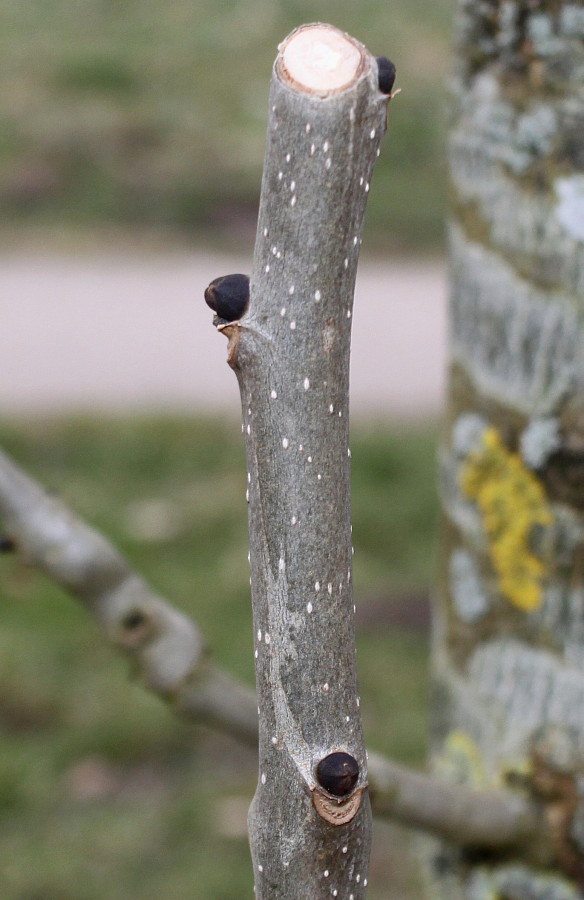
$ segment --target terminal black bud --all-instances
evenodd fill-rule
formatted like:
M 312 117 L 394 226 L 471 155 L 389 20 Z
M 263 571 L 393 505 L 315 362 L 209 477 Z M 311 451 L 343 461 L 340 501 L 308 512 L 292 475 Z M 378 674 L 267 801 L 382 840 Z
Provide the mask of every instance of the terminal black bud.
M 316 777 L 320 786 L 335 797 L 344 797 L 351 793 L 357 782 L 359 775 L 359 767 L 356 760 L 351 755 L 339 751 L 328 755 L 319 762 L 316 771 Z
M 388 58 L 381 56 L 376 58 L 378 66 L 378 80 L 379 90 L 385 94 L 391 94 L 395 80 L 396 74 L 396 67 Z
M 214 279 L 205 290 L 204 295 L 206 303 L 220 318 L 228 322 L 238 321 L 244 313 L 249 301 L 249 277 L 242 274 L 232 274 Z

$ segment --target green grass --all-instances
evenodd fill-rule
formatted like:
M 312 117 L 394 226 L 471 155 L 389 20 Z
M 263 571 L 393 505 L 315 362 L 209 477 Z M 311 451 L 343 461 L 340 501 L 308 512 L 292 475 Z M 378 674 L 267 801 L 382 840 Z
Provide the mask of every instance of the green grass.
M 396 62 L 402 94 L 390 106 L 390 129 L 376 170 L 367 219 L 367 245 L 380 251 L 434 249 L 440 246 L 445 199 L 444 129 L 445 83 L 448 71 L 452 0 L 412 0 L 405 4 L 389 4 L 380 0 L 337 0 L 333 5 L 317 0 L 233 0 L 220 4 L 206 0 L 175 0 L 171 3 L 103 0 L 4 0 L 0 7 L 0 222 L 75 226 L 117 223 L 247 239 L 253 226 L 262 166 L 269 77 L 278 42 L 303 21 L 328 20 L 363 41 L 374 54 L 388 55 Z
M 180 722 L 157 700 L 127 679 L 126 665 L 108 646 L 81 608 L 44 578 L 8 555 L 0 558 L 0 862 L 3 900 L 154 900 L 166 895 L 183 900 L 228 900 L 251 895 L 251 872 L 245 835 L 245 809 L 255 787 L 254 757 L 229 738 Z M 253 679 L 246 536 L 245 471 L 238 423 L 213 420 L 103 418 L 0 425 L 0 442 L 20 463 L 117 544 L 132 563 L 159 591 L 198 620 L 218 661 L 251 684 Z M 383 613 L 358 635 L 358 654 L 363 712 L 369 745 L 411 763 L 422 762 L 425 750 L 427 637 L 422 629 L 402 630 L 390 624 L 394 589 L 425 588 L 430 579 L 436 504 L 433 485 L 434 433 L 380 428 L 355 431 L 352 441 L 356 602 L 376 601 Z M 380 831 L 370 890 L 371 900 L 406 899 L 403 870 L 403 838 Z M 399 882 L 386 868 L 393 863 L 401 870 Z

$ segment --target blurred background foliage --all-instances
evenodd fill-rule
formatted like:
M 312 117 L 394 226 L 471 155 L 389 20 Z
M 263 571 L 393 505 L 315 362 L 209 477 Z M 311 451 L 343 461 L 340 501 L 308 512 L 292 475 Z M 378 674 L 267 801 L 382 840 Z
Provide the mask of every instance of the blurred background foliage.
M 228 737 L 182 721 L 128 677 L 127 664 L 110 647 L 82 608 L 61 590 L 8 553 L 0 556 L 0 863 L 3 900 L 160 900 L 228 900 L 251 895 L 252 876 L 246 837 L 246 812 L 258 778 L 255 754 Z M 111 539 L 156 589 L 200 623 L 216 660 L 251 685 L 253 672 L 243 446 L 238 422 L 213 419 L 91 418 L 0 424 L 0 443 L 33 475 Z M 352 449 L 356 599 L 361 703 L 368 746 L 412 764 L 422 764 L 425 752 L 428 595 L 436 514 L 434 482 L 434 431 L 370 425 L 353 430 Z M 374 900 L 404 900 L 419 897 L 414 866 L 408 865 L 405 834 L 378 821 L 369 895 Z
M 268 81 L 278 42 L 299 23 L 328 20 L 362 40 L 375 55 L 387 55 L 396 63 L 401 94 L 390 106 L 391 127 L 376 169 L 366 223 L 366 247 L 380 252 L 435 251 L 441 246 L 445 193 L 443 134 L 452 0 L 410 0 L 402 4 L 368 0 L 192 0 L 3 0 L 0 9 L 0 227 L 8 224 L 89 226 L 113 224 L 167 231 L 218 243 L 251 243 L 254 231 L 266 124 Z

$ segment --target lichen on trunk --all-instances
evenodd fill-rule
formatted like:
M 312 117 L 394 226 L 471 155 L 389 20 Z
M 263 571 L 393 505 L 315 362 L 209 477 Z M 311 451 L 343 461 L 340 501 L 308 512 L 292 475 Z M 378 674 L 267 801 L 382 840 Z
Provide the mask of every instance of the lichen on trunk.
M 580 3 L 475 3 L 459 0 L 450 151 L 454 222 L 451 227 L 450 386 L 446 425 L 440 453 L 440 476 L 444 523 L 442 560 L 435 621 L 433 767 L 443 777 L 485 788 L 507 786 L 539 799 L 554 831 L 554 859 L 545 875 L 522 865 L 470 858 L 462 851 L 435 844 L 426 845 L 431 898 L 507 898 L 565 900 L 583 897 L 584 867 L 582 780 L 584 773 L 584 652 L 584 524 L 582 494 L 584 463 L 584 156 L 581 151 L 584 116 L 581 74 L 584 63 L 584 19 Z

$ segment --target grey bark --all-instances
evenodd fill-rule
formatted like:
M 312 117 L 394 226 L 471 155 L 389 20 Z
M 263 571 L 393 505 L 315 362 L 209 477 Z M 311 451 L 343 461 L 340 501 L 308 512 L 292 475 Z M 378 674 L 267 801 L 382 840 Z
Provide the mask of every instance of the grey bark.
M 428 896 L 435 898 L 507 898 L 564 900 L 584 897 L 584 650 L 582 616 L 584 605 L 584 12 L 579 2 L 473 2 L 458 0 L 456 23 L 456 48 L 450 152 L 453 210 L 450 246 L 452 281 L 450 308 L 450 392 L 441 456 L 441 491 L 444 515 L 443 552 L 435 625 L 432 765 L 442 777 L 486 789 L 506 785 L 538 800 L 553 832 L 554 854 L 545 873 L 523 865 L 521 860 L 471 859 L 453 847 L 427 846 Z
M 248 819 L 257 898 L 362 898 L 366 893 L 371 829 L 366 759 L 362 736 L 354 654 L 349 477 L 349 359 L 352 306 L 362 223 L 373 164 L 385 128 L 388 97 L 378 89 L 376 62 L 366 49 L 350 38 L 360 55 L 360 70 L 344 90 L 308 92 L 286 77 L 280 51 L 271 80 L 267 139 L 249 309 L 239 324 L 231 327 L 230 360 L 239 380 L 247 456 L 252 599 L 259 717 L 259 781 Z M 357 785 L 342 805 L 326 794 L 316 781 L 315 770 L 320 760 L 337 750 L 350 754 L 360 766 Z

